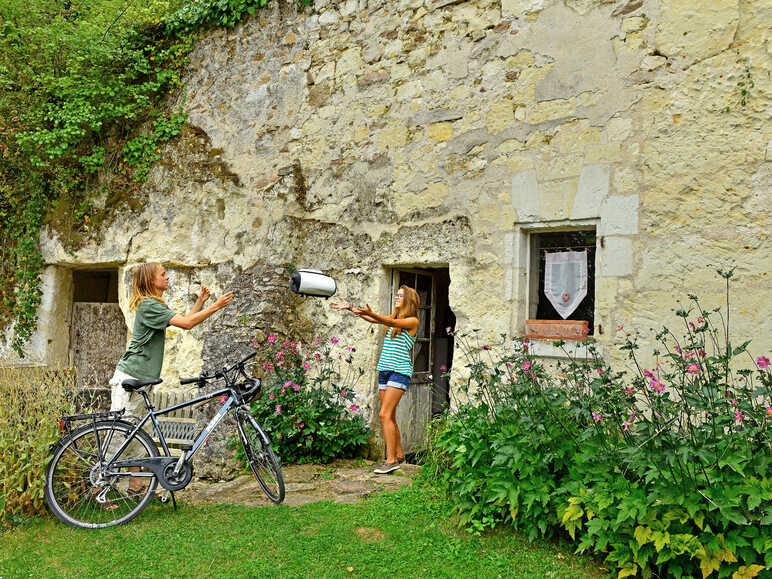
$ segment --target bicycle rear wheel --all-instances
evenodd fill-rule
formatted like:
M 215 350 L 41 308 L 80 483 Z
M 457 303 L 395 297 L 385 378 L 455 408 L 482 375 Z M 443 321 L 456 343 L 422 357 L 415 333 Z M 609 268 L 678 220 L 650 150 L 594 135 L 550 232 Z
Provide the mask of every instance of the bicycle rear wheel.
M 127 522 L 141 512 L 152 498 L 158 482 L 156 477 L 147 469 L 137 467 L 110 469 L 115 473 L 132 473 L 128 476 L 103 476 L 103 465 L 112 455 L 128 437 L 134 427 L 131 423 L 120 421 L 102 421 L 95 424 L 85 424 L 61 440 L 54 451 L 46 472 L 45 498 L 50 509 L 59 519 L 68 524 L 84 528 L 102 528 Z M 144 431 L 140 430 L 116 460 L 140 459 L 158 456 L 158 449 L 155 443 Z
M 285 487 L 279 461 L 271 447 L 268 439 L 253 416 L 247 411 L 236 412 L 240 435 L 249 466 L 258 482 L 270 500 L 275 503 L 281 503 L 285 496 Z

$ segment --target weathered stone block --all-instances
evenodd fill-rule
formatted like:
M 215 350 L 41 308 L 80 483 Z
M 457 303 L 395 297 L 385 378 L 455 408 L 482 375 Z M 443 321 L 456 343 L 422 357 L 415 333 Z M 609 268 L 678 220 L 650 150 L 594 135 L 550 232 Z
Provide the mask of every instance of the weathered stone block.
M 626 237 L 612 236 L 606 236 L 604 239 L 604 248 L 600 252 L 601 263 L 600 272 L 600 276 L 607 277 L 618 277 L 631 275 L 633 272 L 633 249 L 632 240 Z
M 449 140 L 453 134 L 453 122 L 439 122 L 431 124 L 427 127 L 427 135 L 429 139 L 435 142 L 444 142 Z
M 517 18 L 524 14 L 541 10 L 544 6 L 544 0 L 502 0 L 502 17 L 507 18 Z
M 609 191 L 610 171 L 608 165 L 588 165 L 583 168 L 581 173 L 573 207 L 570 214 L 570 219 L 578 219 L 599 217 L 601 204 Z
M 527 115 L 527 122 L 531 124 L 537 124 L 548 121 L 560 119 L 573 116 L 576 111 L 576 98 L 569 99 L 558 99 L 547 101 L 537 102 L 530 106 Z
M 598 235 L 633 235 L 638 233 L 638 213 L 639 199 L 638 195 L 632 195 L 628 196 L 615 196 L 607 197 L 600 206 L 600 223 L 598 230 Z
M 407 141 L 408 133 L 407 127 L 403 125 L 395 125 L 383 129 L 377 134 L 376 143 L 378 150 L 383 151 L 391 149 L 404 147 Z
M 502 132 L 514 124 L 514 114 L 512 101 L 508 99 L 504 99 L 491 104 L 486 120 L 486 127 L 491 134 Z

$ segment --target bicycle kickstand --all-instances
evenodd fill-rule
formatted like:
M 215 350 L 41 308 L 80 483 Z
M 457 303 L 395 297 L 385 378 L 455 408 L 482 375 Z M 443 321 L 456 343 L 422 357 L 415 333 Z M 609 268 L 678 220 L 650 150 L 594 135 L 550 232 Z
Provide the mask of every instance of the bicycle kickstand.
M 166 503 L 168 502 L 170 497 L 171 497 L 172 503 L 175 511 L 177 510 L 177 506 L 175 496 L 173 491 L 166 490 L 161 496 L 160 498 L 161 502 L 165 504 Z

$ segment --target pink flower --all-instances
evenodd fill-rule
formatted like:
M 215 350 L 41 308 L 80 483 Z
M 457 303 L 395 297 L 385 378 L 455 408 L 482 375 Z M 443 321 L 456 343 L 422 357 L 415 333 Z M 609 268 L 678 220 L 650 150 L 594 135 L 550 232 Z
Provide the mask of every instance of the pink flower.
M 276 337 L 275 335 L 271 333 L 268 337 L 268 342 L 271 343 L 275 342 L 276 341 Z
M 597 374 L 598 372 L 599 376 L 603 376 L 604 372 L 605 371 L 601 368 L 597 368 Z
M 340 340 L 336 337 L 332 337 L 330 340 L 332 344 L 337 344 L 339 341 Z
M 318 338 L 314 338 L 313 341 L 313 343 L 319 343 L 320 341 L 320 339 Z
M 684 360 L 686 360 L 694 356 L 695 356 L 695 352 L 693 351 L 687 353 L 683 355 Z
M 647 369 L 643 369 L 643 373 L 646 377 L 650 378 L 654 378 L 654 376 L 652 372 Z
M 452 327 L 447 327 L 445 328 L 446 334 L 450 334 L 452 331 Z
M 316 352 L 315 354 L 314 352 L 314 358 L 318 360 L 320 360 L 322 357 L 320 353 Z
M 694 323 L 690 321 L 689 324 L 690 327 L 693 331 L 696 330 L 696 327 Z
M 625 394 L 630 395 L 634 394 L 635 392 L 635 388 L 631 386 L 625 389 Z
M 680 354 L 681 352 L 681 348 L 677 345 L 675 345 L 674 348 L 675 351 Z
M 736 411 L 734 412 L 735 420 L 738 422 L 742 422 L 743 418 L 744 420 L 744 416 L 740 411 Z
M 265 362 L 264 367 L 267 370 L 271 370 L 273 367 L 274 366 L 270 363 L 266 363 Z
M 276 353 L 276 359 L 280 359 L 282 358 L 284 354 L 284 350 L 280 350 L 280 351 Z
M 772 416 L 772 407 L 768 407 L 766 411 L 767 415 L 768 416 Z
M 756 361 L 757 365 L 760 369 L 764 369 L 770 366 L 770 362 L 769 358 L 765 357 L 758 357 Z
M 269 396 L 269 400 L 274 400 L 275 396 L 273 393 L 270 393 Z
M 257 339 L 253 339 L 252 342 L 253 346 L 257 347 L 258 344 Z
M 602 417 L 601 416 L 598 412 L 594 411 L 592 411 L 592 414 L 593 420 L 597 422 L 602 421 Z
M 305 426 L 303 422 L 298 422 L 297 424 L 296 422 L 296 427 L 298 430 L 302 430 L 304 427 Z
M 658 379 L 652 378 L 650 382 L 650 388 L 654 390 L 658 393 L 662 393 L 663 392 L 665 388 L 664 386 Z
M 590 330 L 589 329 L 589 328 L 584 327 L 586 328 L 582 328 L 581 333 L 584 336 L 588 335 Z
M 345 390 L 341 390 L 340 395 L 343 397 L 345 397 L 347 393 L 347 391 Z
M 281 405 L 277 404 L 275 408 L 276 415 L 281 413 Z
M 310 364 L 308 362 L 304 362 L 302 367 L 304 368 L 302 369 L 308 370 L 310 368 Z
M 702 324 L 706 323 L 704 317 L 700 316 L 697 319 L 697 323 Z
M 283 386 L 284 389 L 289 388 L 292 384 L 292 382 L 288 380 L 288 381 L 285 382 Z
M 687 368 L 687 372 L 691 374 L 698 374 L 700 370 L 699 371 L 699 366 L 695 363 L 691 363 Z
M 447 368 L 445 365 L 441 365 L 440 368 L 441 371 L 444 372 L 448 369 Z
M 227 401 L 228 397 L 225 395 L 224 395 L 220 397 L 220 403 L 225 403 Z
M 490 350 L 490 346 L 488 345 L 483 345 L 482 349 L 488 351 L 486 350 Z
M 301 386 L 297 384 L 294 384 L 293 388 L 295 391 L 299 391 L 301 388 Z
M 531 362 L 526 360 L 521 365 L 521 367 L 522 369 L 527 371 L 531 366 Z
M 359 408 L 358 405 L 354 404 L 353 403 L 350 407 L 350 410 L 353 412 L 357 412 Z

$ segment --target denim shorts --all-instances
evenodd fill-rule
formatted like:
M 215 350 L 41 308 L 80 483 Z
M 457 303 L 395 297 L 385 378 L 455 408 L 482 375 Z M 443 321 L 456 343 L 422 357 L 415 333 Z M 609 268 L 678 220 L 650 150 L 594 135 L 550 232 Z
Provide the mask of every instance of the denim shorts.
M 406 391 L 410 383 L 410 377 L 400 373 L 392 371 L 378 371 L 378 378 L 379 390 L 386 390 L 387 386 L 398 388 Z

